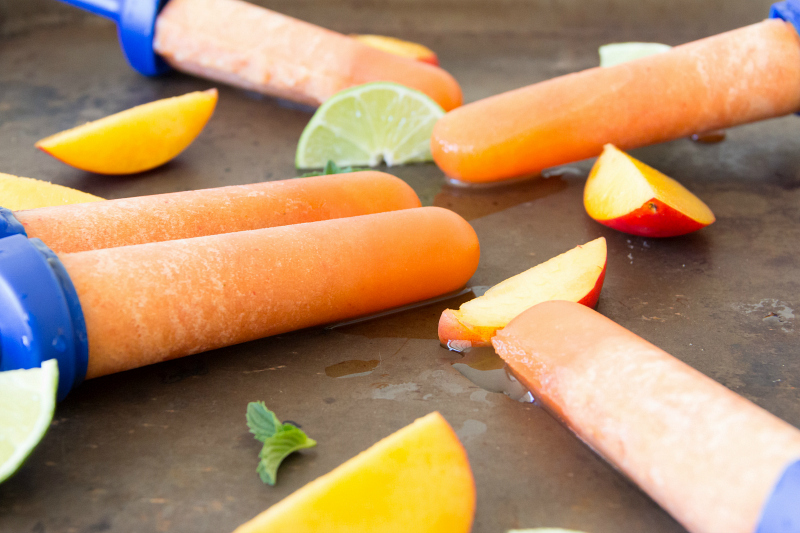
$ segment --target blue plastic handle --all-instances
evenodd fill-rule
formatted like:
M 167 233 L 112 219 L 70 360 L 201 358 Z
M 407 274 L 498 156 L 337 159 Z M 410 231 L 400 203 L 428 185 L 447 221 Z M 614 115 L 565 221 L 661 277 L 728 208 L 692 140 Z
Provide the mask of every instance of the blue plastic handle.
M 800 533 L 800 460 L 792 463 L 786 468 L 765 505 L 756 533 Z
M 82 382 L 85 377 L 88 365 L 88 344 L 84 316 L 74 287 L 66 271 L 57 256 L 38 239 L 29 239 L 22 235 L 14 235 L 0 239 L 0 371 L 41 367 L 41 362 L 57 358 L 59 371 L 58 400 L 63 399 L 72 388 Z
M 117 23 L 119 39 L 124 54 L 130 65 L 140 73 L 149 76 L 153 76 L 169 71 L 170 67 L 153 51 L 153 42 L 156 18 L 165 0 L 59 0 L 61 1 L 112 20 Z

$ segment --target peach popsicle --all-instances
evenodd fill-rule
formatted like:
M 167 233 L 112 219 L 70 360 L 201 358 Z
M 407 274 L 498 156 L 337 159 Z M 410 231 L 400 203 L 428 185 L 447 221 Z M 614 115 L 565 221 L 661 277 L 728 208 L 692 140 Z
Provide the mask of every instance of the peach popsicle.
M 767 518 L 762 512 L 782 474 L 792 462 L 800 459 L 800 431 L 594 311 L 575 302 L 553 301 L 540 304 L 520 315 L 492 339 L 496 351 L 537 398 L 592 448 L 622 471 L 692 533 L 754 533 L 759 522 Z
M 419 207 L 421 203 L 412 188 L 400 179 L 382 172 L 368 171 L 344 174 L 321 176 L 164 194 L 71 205 L 47 207 L 15 212 L 13 216 L 22 226 L 29 237 L 39 238 L 55 252 L 64 253 L 210 235 Z
M 695 133 L 724 128 L 800 111 L 800 36 L 789 22 L 774 19 L 676 47 L 669 51 L 607 68 L 595 68 L 556 78 L 474 102 L 449 113 L 435 125 L 432 140 L 432 153 L 435 161 L 448 176 L 463 181 L 481 183 L 535 175 L 543 169 L 599 155 L 605 144 L 610 143 L 624 150 L 684 137 Z
M 447 72 L 437 67 L 376 49 L 347 36 L 298 20 L 240 0 L 170 0 L 156 19 L 153 48 L 167 63 L 178 70 L 262 93 L 316 106 L 343 89 L 373 81 L 393 81 L 418 90 L 428 95 L 446 110 L 460 106 L 462 97 L 459 85 Z
M 441 208 L 427 207 L 188 239 L 58 255 L 78 295 L 85 320 L 89 350 L 87 378 L 90 378 L 289 331 L 356 317 L 438 296 L 462 287 L 476 270 L 479 257 L 478 240 L 470 225 L 455 213 Z

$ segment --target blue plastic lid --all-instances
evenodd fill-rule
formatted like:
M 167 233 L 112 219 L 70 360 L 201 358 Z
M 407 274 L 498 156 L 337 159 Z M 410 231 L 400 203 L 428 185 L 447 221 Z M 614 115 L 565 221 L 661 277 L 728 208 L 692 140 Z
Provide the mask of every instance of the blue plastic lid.
M 40 367 L 42 362 L 54 358 L 58 360 L 59 373 L 58 400 L 63 399 L 72 388 L 82 382 L 86 374 L 88 363 L 88 345 L 85 322 L 76 291 L 66 271 L 57 256 L 38 239 L 29 239 L 22 235 L 14 235 L 0 239 L 0 371 Z
M 772 5 L 770 11 L 770 18 L 776 18 L 784 20 L 793 24 L 796 30 L 800 33 L 800 0 L 785 0 Z
M 156 18 L 166 0 L 60 0 L 63 2 L 110 19 L 117 23 L 119 38 L 123 52 L 130 65 L 140 73 L 149 76 L 161 74 L 171 69 L 153 50 L 153 43 Z
M 800 460 L 792 463 L 787 467 L 774 489 L 764 508 L 756 533 L 800 533 Z
M 19 234 L 27 236 L 24 226 L 18 221 L 11 210 L 1 207 L 0 208 L 0 238 L 2 238 L 13 235 Z

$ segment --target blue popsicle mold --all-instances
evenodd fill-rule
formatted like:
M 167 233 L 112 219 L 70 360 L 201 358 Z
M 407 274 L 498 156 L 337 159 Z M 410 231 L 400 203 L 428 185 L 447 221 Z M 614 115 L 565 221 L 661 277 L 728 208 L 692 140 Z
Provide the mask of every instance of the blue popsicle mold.
M 122 49 L 128 61 L 133 68 L 142 74 L 152 76 L 166 72 L 171 68 L 153 51 L 153 42 L 156 18 L 166 0 L 60 0 L 63 2 L 110 19 L 117 23 L 119 38 Z
M 800 34 L 800 0 L 786 0 L 771 5 L 770 18 L 778 18 L 786 21 L 792 23 Z
M 16 218 L 11 210 L 1 207 L 0 208 L 0 238 L 2 238 L 13 235 L 20 234 L 26 236 L 28 236 L 23 226 Z
M 787 467 L 774 489 L 764 508 L 756 533 L 800 533 L 800 459 Z
M 58 400 L 63 399 L 70 390 L 85 378 L 88 364 L 88 344 L 84 316 L 74 287 L 66 271 L 57 256 L 38 239 L 29 239 L 22 235 L 14 235 L 0 239 L 0 371 L 40 367 L 42 362 L 54 358 L 58 360 L 59 375 Z

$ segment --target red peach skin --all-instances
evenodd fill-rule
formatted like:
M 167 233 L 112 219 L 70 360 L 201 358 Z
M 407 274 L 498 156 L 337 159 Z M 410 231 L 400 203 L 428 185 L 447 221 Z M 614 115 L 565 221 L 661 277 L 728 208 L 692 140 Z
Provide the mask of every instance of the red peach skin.
M 800 457 L 800 431 L 587 307 L 564 301 L 551 301 L 537 305 L 516 318 L 492 339 L 496 351 L 537 398 L 590 446 L 629 477 L 692 533 L 753 533 L 763 506 L 787 464 Z

